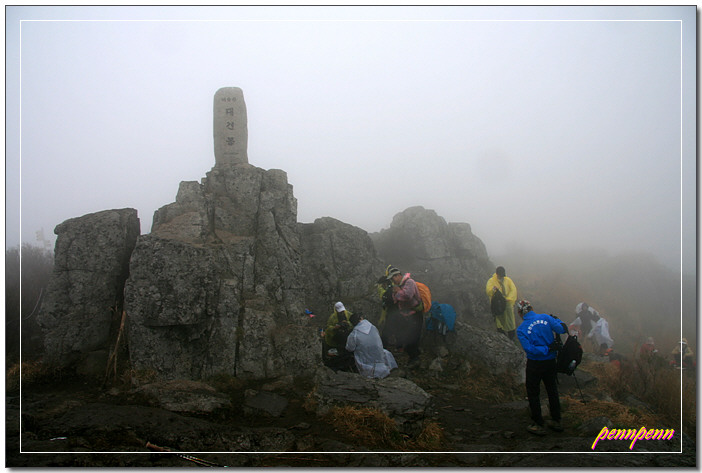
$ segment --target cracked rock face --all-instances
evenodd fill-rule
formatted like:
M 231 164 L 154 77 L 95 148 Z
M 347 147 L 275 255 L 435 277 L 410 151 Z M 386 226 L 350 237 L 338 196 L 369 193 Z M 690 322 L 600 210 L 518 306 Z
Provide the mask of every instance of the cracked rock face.
M 155 212 L 151 234 L 139 238 L 130 263 L 130 277 L 125 288 L 125 308 L 130 317 L 129 334 L 130 357 L 135 370 L 153 370 L 165 379 L 197 379 L 222 374 L 254 379 L 271 378 L 294 372 L 300 374 L 310 370 L 319 363 L 319 341 L 313 328 L 305 326 L 303 293 L 300 271 L 300 245 L 296 225 L 296 202 L 285 173 L 279 170 L 265 170 L 247 164 L 216 165 L 200 183 L 182 182 L 175 202 Z
M 128 274 L 129 259 L 140 231 L 140 223 L 135 209 L 118 209 L 102 211 L 67 220 L 54 228 L 57 238 L 55 247 L 54 270 L 47 289 L 47 294 L 37 320 L 45 334 L 45 362 L 62 366 L 83 362 L 91 352 L 107 351 L 115 317 L 119 323 L 119 314 L 115 314 L 114 308 L 121 307 L 123 286 Z

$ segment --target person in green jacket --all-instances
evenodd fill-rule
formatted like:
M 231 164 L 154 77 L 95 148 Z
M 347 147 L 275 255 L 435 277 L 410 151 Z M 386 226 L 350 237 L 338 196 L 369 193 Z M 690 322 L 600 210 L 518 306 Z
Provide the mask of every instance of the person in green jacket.
M 501 292 L 506 300 L 506 307 L 504 312 L 500 315 L 495 316 L 497 331 L 501 333 L 506 333 L 511 340 L 515 339 L 516 322 L 513 309 L 517 299 L 517 289 L 514 283 L 510 278 L 506 276 L 506 272 L 504 267 L 498 266 L 492 277 L 487 281 L 486 288 L 486 292 L 491 301 L 494 295 L 497 291 Z
M 325 331 L 325 343 L 331 348 L 336 348 L 340 350 L 344 348 L 346 343 L 346 339 L 352 328 L 350 324 L 350 319 L 352 312 L 347 310 L 342 302 L 337 302 L 334 307 L 334 311 L 329 317 Z

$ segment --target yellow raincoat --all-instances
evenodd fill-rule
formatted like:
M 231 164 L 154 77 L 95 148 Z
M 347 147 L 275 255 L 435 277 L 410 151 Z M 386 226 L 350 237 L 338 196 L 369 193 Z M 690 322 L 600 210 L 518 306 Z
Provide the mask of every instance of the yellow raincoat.
M 495 317 L 497 328 L 507 332 L 516 330 L 516 323 L 513 308 L 517 298 L 517 288 L 511 279 L 506 276 L 500 280 L 495 272 L 492 277 L 487 281 L 486 288 L 486 293 L 491 300 L 494 293 L 493 288 L 496 288 L 501 291 L 507 301 L 506 308 L 503 314 Z

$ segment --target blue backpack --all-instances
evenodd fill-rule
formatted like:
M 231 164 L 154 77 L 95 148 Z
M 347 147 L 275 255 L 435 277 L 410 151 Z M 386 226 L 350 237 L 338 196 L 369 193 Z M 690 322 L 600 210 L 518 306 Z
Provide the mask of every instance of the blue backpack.
M 448 331 L 454 331 L 456 317 L 456 313 L 454 309 L 451 305 L 434 301 L 431 305 L 431 308 L 429 312 L 430 316 L 427 320 L 426 325 L 427 331 L 435 331 L 438 333 L 444 334 Z

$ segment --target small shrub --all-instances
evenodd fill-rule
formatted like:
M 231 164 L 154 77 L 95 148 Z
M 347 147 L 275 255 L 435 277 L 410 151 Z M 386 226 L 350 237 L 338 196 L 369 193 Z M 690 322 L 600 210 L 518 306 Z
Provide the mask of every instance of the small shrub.
M 412 450 L 423 451 L 441 450 L 445 442 L 445 437 L 443 429 L 436 423 L 432 421 L 427 421 L 423 426 L 422 430 L 419 434 L 416 439 L 410 441 L 409 444 Z

